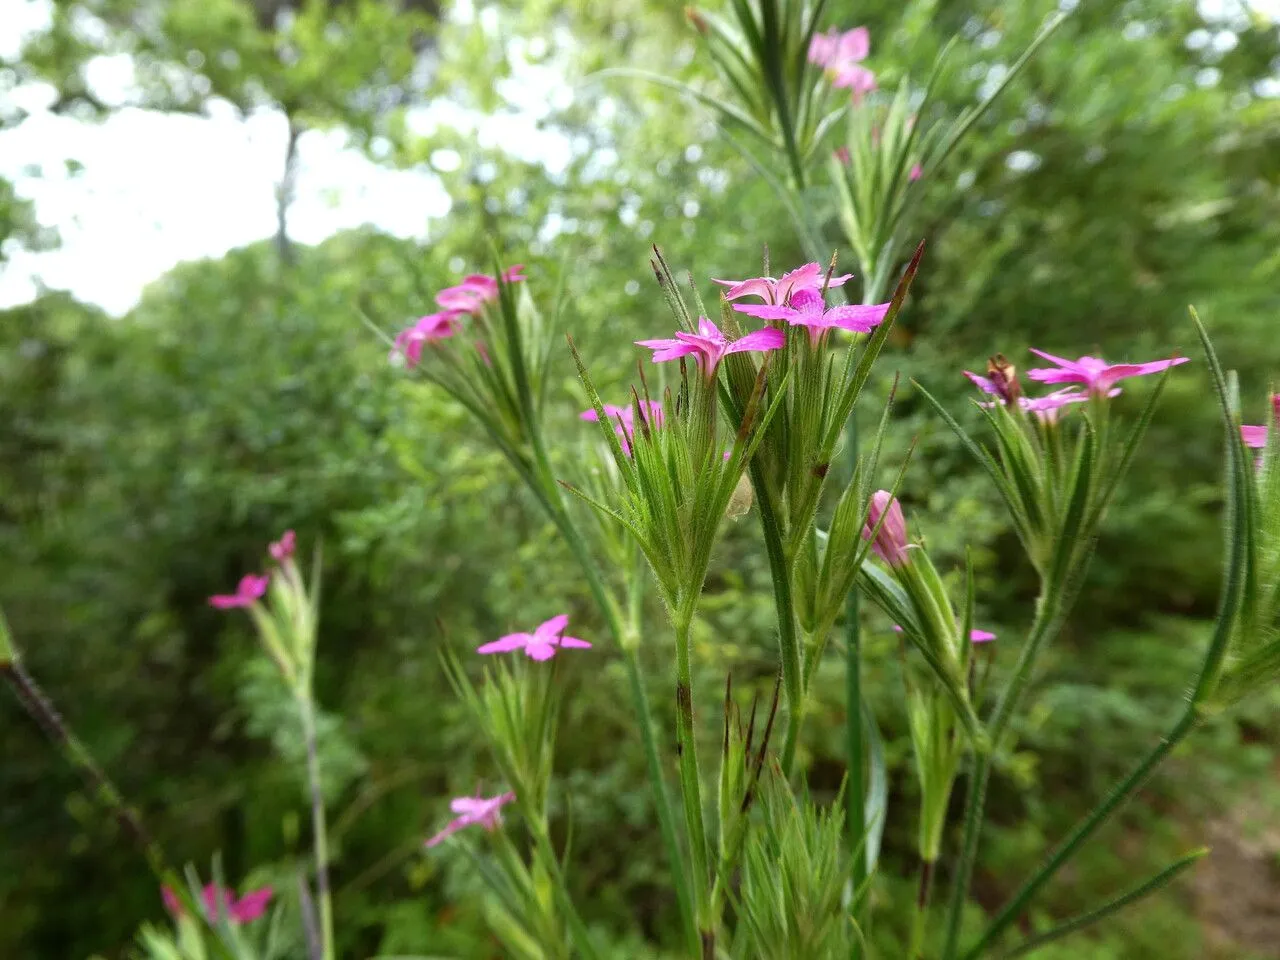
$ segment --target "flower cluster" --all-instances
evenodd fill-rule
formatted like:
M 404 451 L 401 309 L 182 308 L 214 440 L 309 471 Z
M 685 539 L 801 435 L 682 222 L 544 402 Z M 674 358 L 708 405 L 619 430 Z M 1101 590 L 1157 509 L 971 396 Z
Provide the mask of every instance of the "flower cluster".
M 860 64 L 870 54 L 870 37 L 867 27 L 858 27 L 842 33 L 835 28 L 824 34 L 815 34 L 812 38 L 808 54 L 809 62 L 822 67 L 831 75 L 834 88 L 849 88 L 855 100 L 876 88 L 875 73 Z
M 1015 405 L 1047 424 L 1056 423 L 1063 407 L 1087 401 L 1092 397 L 1114 398 L 1122 392 L 1114 383 L 1122 379 L 1161 372 L 1171 367 L 1187 362 L 1188 358 L 1182 357 L 1136 364 L 1110 364 L 1101 358 L 1085 356 L 1073 361 L 1032 348 L 1030 352 L 1053 363 L 1055 367 L 1035 368 L 1027 371 L 1027 378 L 1042 383 L 1071 385 L 1036 398 L 1023 396 L 1013 367 L 1001 354 L 991 359 L 986 377 L 966 370 L 964 374 L 984 393 L 994 396 L 1004 405 Z M 992 402 L 982 405 L 993 406 Z
M 498 299 L 498 279 L 490 275 L 472 274 L 465 277 L 462 283 L 443 289 L 437 294 L 436 303 L 443 309 L 423 316 L 397 335 L 394 341 L 393 355 L 401 354 L 410 368 L 421 362 L 424 346 L 451 337 L 459 331 L 464 319 L 478 313 Z M 502 273 L 502 282 L 513 283 L 525 280 L 523 265 L 515 265 Z

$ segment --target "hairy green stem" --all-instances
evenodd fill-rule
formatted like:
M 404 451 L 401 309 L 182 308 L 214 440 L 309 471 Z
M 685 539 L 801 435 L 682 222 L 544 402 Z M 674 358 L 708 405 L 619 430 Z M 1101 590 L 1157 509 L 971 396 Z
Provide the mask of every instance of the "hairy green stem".
M 652 714 L 633 641 L 629 636 L 619 607 L 600 576 L 599 568 L 566 508 L 561 491 L 552 472 L 541 440 L 534 444 L 538 455 L 538 482 L 528 476 L 529 483 L 577 561 L 593 598 L 623 658 L 632 703 L 641 735 L 650 786 L 671 870 L 672 883 L 691 956 L 696 956 L 699 950 L 694 901 L 691 897 L 675 826 L 675 817 L 667 791 L 653 727 Z M 633 606 L 638 604 L 638 598 L 633 598 Z
M 1103 801 L 1081 821 L 1059 845 L 1038 872 L 1024 883 L 997 915 L 978 941 L 963 954 L 965 960 L 975 958 L 1014 922 L 1042 887 L 1094 832 L 1105 823 L 1120 805 L 1147 781 L 1161 762 L 1196 727 L 1198 716 L 1193 706 L 1189 706 L 1177 723 L 1133 769 L 1126 777 L 1111 790 Z
M 804 710 L 803 671 L 791 586 L 791 566 L 784 545 L 776 511 L 760 470 L 753 461 L 750 472 L 760 516 L 772 581 L 779 632 L 779 648 L 784 690 L 788 709 L 788 718 L 781 762 L 784 774 L 789 776 L 793 767 Z
M 1036 660 L 1045 643 L 1057 630 L 1061 623 L 1057 590 L 1049 589 L 1040 599 L 1034 623 L 1011 676 L 997 704 L 989 729 L 990 749 L 975 752 L 973 768 L 970 773 L 964 813 L 962 846 L 952 883 L 943 956 L 944 960 L 954 960 L 958 946 L 960 928 L 980 839 L 986 793 L 993 757 L 1029 683 Z
M 677 735 L 680 776 L 693 880 L 693 891 L 698 910 L 699 934 L 704 944 L 708 932 L 714 937 L 714 930 L 702 929 L 712 919 L 706 909 L 708 878 L 708 853 L 702 805 L 700 771 L 697 755 L 690 654 L 690 614 L 678 610 L 674 616 L 677 669 L 676 695 Z
M 314 700 L 309 690 L 298 690 L 297 703 L 305 743 L 307 779 L 310 798 L 316 878 L 316 898 L 319 912 L 321 957 L 325 960 L 334 960 L 335 950 L 332 900 L 329 877 L 329 856 L 327 830 L 318 749 Z
M 846 596 L 846 646 L 845 669 L 846 674 L 847 830 L 849 849 L 852 857 L 851 880 L 855 897 L 862 889 L 868 875 L 868 843 L 865 804 L 864 757 L 864 736 L 862 720 L 860 604 L 858 591 L 852 588 Z M 855 417 L 851 415 L 846 426 L 846 433 L 851 479 L 856 468 L 858 436 Z M 854 902 L 854 919 L 865 938 L 868 913 L 866 903 L 869 898 Z M 858 960 L 862 953 L 862 940 L 851 937 L 850 952 L 851 960 Z

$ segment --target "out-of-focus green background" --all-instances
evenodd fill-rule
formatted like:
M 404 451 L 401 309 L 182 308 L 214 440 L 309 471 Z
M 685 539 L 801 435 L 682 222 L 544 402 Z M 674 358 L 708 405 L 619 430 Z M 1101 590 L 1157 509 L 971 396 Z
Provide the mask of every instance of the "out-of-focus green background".
M 0 68 L 0 100 L 19 83 L 52 82 L 59 112 L 93 121 L 114 109 L 96 98 L 87 65 L 108 52 L 133 56 L 141 106 L 197 114 L 213 100 L 287 113 L 297 130 L 343 129 L 378 162 L 440 179 L 453 207 L 412 242 L 358 228 L 309 247 L 283 237 L 175 268 L 118 319 L 56 291 L 0 313 L 0 598 L 30 665 L 176 858 L 206 866 L 218 849 L 231 878 L 278 879 L 307 847 L 296 734 L 244 620 L 210 611 L 204 598 L 230 587 L 278 531 L 294 526 L 307 549 L 323 540 L 325 568 L 320 696 L 338 862 L 334 870 L 343 956 L 407 953 L 497 957 L 482 928 L 477 881 L 462 856 L 419 851 L 454 796 L 491 773 L 438 667 L 445 644 L 460 650 L 568 608 L 582 637 L 602 636 L 568 555 L 456 404 L 402 378 L 358 314 L 392 329 L 429 310 L 434 290 L 488 263 L 487 243 L 530 265 L 529 290 L 546 305 L 565 278 L 565 320 L 600 380 L 622 392 L 640 336 L 663 336 L 672 324 L 645 263 L 651 242 L 699 279 L 755 275 L 766 242 L 776 266 L 799 263 L 800 253 L 781 207 L 696 107 L 635 81 L 583 79 L 608 65 L 644 66 L 702 84 L 712 78 L 679 5 L 655 0 L 477 3 L 253 0 L 57 0 L 51 23 Z M 1247 419 L 1260 422 L 1280 348 L 1280 43 L 1274 13 L 1225 0 L 1084 0 L 928 190 L 918 228 L 930 249 L 873 393 L 900 371 L 959 406 L 970 388 L 959 374 L 1000 349 L 1025 369 L 1025 346 L 1135 360 L 1195 351 L 1185 307 L 1195 303 L 1242 382 Z M 998 761 L 975 897 L 992 908 L 1159 731 L 1176 708 L 1206 634 L 1219 580 L 1220 440 L 1202 362 L 1180 368 L 1105 529 L 1077 614 L 1048 658 L 1014 748 Z M 1041 957 L 1280 958 L 1280 828 L 1276 698 L 1258 700 L 1202 733 L 1052 887 L 1031 920 L 1068 915 L 1205 842 L 1214 853 L 1167 893 Z M 0 696 L 0 957 L 124 957 L 138 922 L 164 916 L 151 876 L 8 695 Z M 677 924 L 618 666 L 603 642 L 572 663 L 557 769 L 573 818 L 572 880 L 586 917 L 627 957 L 655 956 Z M 919 438 L 904 496 L 917 527 L 950 567 L 971 545 L 980 573 L 981 622 L 998 630 L 1005 663 L 1028 621 L 1033 582 L 991 490 L 909 387 L 897 408 L 891 462 Z M 828 3 L 831 25 L 869 25 L 881 86 L 926 74 L 945 42 L 958 38 L 938 99 L 951 112 L 972 103 L 1029 42 L 1052 2 Z M 728 528 L 710 579 L 695 654 L 708 705 L 729 670 L 740 687 L 767 686 L 774 667 L 767 571 L 752 516 Z M 914 792 L 888 625 L 869 617 L 869 688 L 888 742 L 892 807 L 872 932 L 891 957 L 913 892 Z M 427 134 L 407 120 L 420 108 L 527 115 L 519 84 L 533 67 L 572 87 L 535 111 L 568 152 L 562 170 L 514 159 L 504 136 L 485 143 L 446 122 Z M 841 678 L 821 673 L 804 746 L 815 791 L 831 791 L 841 778 Z M 556 361 L 550 429 L 564 458 L 588 455 L 577 411 L 584 406 L 567 355 Z M 0 182 L 0 257 L 51 240 L 15 178 Z M 672 652 L 657 608 L 643 656 L 656 703 L 666 705 Z M 702 734 L 715 737 L 716 710 L 706 709 Z

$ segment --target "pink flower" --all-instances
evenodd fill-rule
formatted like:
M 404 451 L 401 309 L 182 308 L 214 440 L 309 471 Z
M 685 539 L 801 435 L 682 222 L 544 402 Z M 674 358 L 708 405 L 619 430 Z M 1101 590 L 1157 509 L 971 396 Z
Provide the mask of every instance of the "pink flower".
M 770 320 L 785 320 L 793 325 L 804 326 L 809 330 L 811 342 L 816 343 L 825 330 L 836 327 L 854 332 L 866 333 L 884 320 L 890 306 L 888 302 L 875 305 L 843 305 L 827 309 L 820 293 L 807 287 L 791 296 L 789 306 L 761 305 L 734 305 L 735 310 L 750 316 Z
M 442 830 L 424 843 L 427 848 L 434 847 L 458 831 L 472 825 L 479 825 L 489 832 L 495 830 L 501 822 L 500 810 L 502 806 L 515 800 L 515 795 L 512 791 L 489 798 L 475 797 L 463 797 L 452 800 L 450 805 L 453 813 L 460 814 Z
M 657 362 L 666 362 L 692 353 L 707 377 L 713 376 L 721 359 L 730 354 L 748 351 L 768 352 L 785 346 L 785 337 L 780 329 L 767 328 L 750 333 L 735 341 L 729 342 L 712 321 L 704 317 L 699 317 L 699 331 L 696 335 L 677 330 L 673 339 L 636 340 L 636 344 L 654 351 L 652 361 Z
M 832 84 L 836 89 L 846 88 L 850 89 L 855 103 L 859 102 L 864 95 L 876 89 L 876 81 L 874 73 L 870 70 L 858 64 L 849 63 L 842 65 L 834 70 L 834 77 Z
M 273 896 L 273 888 L 265 887 L 247 893 L 237 900 L 232 890 L 209 884 L 204 887 L 202 896 L 205 915 L 213 923 L 224 914 L 230 922 L 237 925 L 250 923 L 263 915 Z M 182 916 L 184 912 L 180 900 L 172 889 L 166 886 L 162 890 L 162 899 L 167 910 L 175 916 Z
M 536 628 L 533 634 L 525 633 L 518 633 L 507 635 L 478 647 L 477 652 L 481 654 L 489 654 L 509 652 L 523 649 L 529 658 L 539 661 L 544 661 L 554 657 L 557 648 L 568 648 L 589 649 L 592 645 L 584 640 L 562 635 L 568 621 L 568 615 L 562 614 L 545 621 Z
M 841 34 L 834 26 L 827 34 L 816 34 L 812 37 L 808 55 L 809 62 L 824 67 L 834 67 L 839 63 L 861 61 L 869 55 L 870 49 L 869 30 L 865 27 L 858 27 Z
M 283 563 L 294 554 L 296 545 L 296 533 L 291 529 L 284 532 L 279 541 L 271 543 L 269 547 L 270 555 L 279 563 Z
M 1097 394 L 1106 394 L 1116 381 L 1129 377 L 1159 372 L 1189 361 L 1185 356 L 1139 364 L 1122 364 L 1112 365 L 1100 358 L 1085 356 L 1076 361 L 1064 359 L 1033 348 L 1030 352 L 1057 365 L 1057 368 L 1036 368 L 1027 371 L 1027 376 L 1031 379 L 1047 383 L 1083 383 L 1089 392 Z
M 226 595 L 214 595 L 209 598 L 210 605 L 219 609 L 228 609 L 252 606 L 255 601 L 264 595 L 269 584 L 269 577 L 264 575 L 248 574 L 241 579 L 234 594 Z
M 420 363 L 424 344 L 436 342 L 456 334 L 459 324 L 459 318 L 465 314 L 463 310 L 446 310 L 423 316 L 411 326 L 400 333 L 395 338 L 393 352 L 401 352 L 405 357 L 410 368 Z
M 747 296 L 758 296 L 768 305 L 787 305 L 794 294 L 804 290 L 820 291 L 823 286 L 825 275 L 820 263 L 812 262 L 792 270 L 776 280 L 770 277 L 762 277 L 739 281 L 713 279 L 713 282 L 730 288 L 724 295 L 725 299 L 731 301 Z M 828 287 L 839 287 L 846 283 L 853 275 L 831 276 Z
M 1264 448 L 1266 445 L 1268 429 L 1266 425 L 1242 425 L 1240 428 L 1242 440 L 1245 446 L 1252 448 Z
M 920 179 L 923 174 L 921 165 L 919 163 L 915 163 L 909 172 L 909 181 L 916 181 Z
M 872 496 L 862 534 L 863 538 L 871 541 L 873 552 L 890 566 L 897 567 L 906 563 L 908 546 L 904 517 L 899 503 L 888 491 L 878 490 Z M 873 541 L 872 536 L 878 523 L 880 528 Z
M 492 275 L 472 274 L 465 277 L 461 284 L 444 289 L 437 294 L 436 303 L 447 310 L 471 313 L 476 311 L 486 303 L 496 301 L 498 294 L 498 282 Z M 503 272 L 502 279 L 508 283 L 520 282 L 526 279 L 522 272 L 524 265 L 516 265 Z
M 615 430 L 624 453 L 630 456 L 634 433 L 634 406 L 620 407 L 605 403 L 603 407 L 607 417 L 615 421 Z M 642 417 L 646 424 L 656 428 L 662 426 L 664 415 L 662 405 L 659 401 L 640 401 Z M 594 408 L 581 412 L 580 419 L 593 422 L 598 421 L 598 416 Z
M 834 153 L 835 159 L 843 165 L 848 166 L 851 162 L 851 157 L 847 146 L 843 146 L 835 149 Z

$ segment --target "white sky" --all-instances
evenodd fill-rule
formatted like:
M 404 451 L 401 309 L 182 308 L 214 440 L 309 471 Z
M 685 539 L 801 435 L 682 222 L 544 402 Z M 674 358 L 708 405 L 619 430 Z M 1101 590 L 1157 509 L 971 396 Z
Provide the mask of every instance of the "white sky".
M 35 201 L 39 221 L 60 231 L 61 247 L 41 254 L 18 250 L 0 271 L 0 308 L 26 302 L 37 295 L 40 282 L 121 315 L 135 303 L 143 287 L 181 261 L 218 255 L 275 234 L 275 191 L 283 166 L 288 127 L 282 114 L 265 110 L 242 122 L 230 104 L 214 100 L 206 116 L 180 116 L 126 108 L 95 124 L 50 114 L 55 91 L 46 85 L 26 85 L 7 99 L 31 115 L 20 124 L 0 133 L 0 174 L 17 182 L 20 195 Z M 290 236 L 301 243 L 316 243 L 341 230 L 369 223 L 402 237 L 425 237 L 430 218 L 446 215 L 451 201 L 430 169 L 399 171 L 381 167 L 346 146 L 343 133 L 310 130 L 299 139 L 296 199 L 289 213 Z M 570 94 L 554 68 L 528 64 L 518 46 L 513 55 L 514 76 L 500 90 L 517 112 L 497 117 L 480 116 L 443 101 L 410 117 L 410 127 L 423 135 L 443 125 L 472 133 L 481 146 L 513 142 L 522 158 L 540 161 L 553 171 L 566 165 L 571 148 L 561 135 L 537 128 L 538 121 Z M 14 57 L 24 36 L 48 23 L 49 0 L 0 0 L 0 57 Z M 127 57 L 94 60 L 88 77 L 95 93 L 108 102 L 122 102 L 129 89 L 131 70 Z M 442 170 L 456 167 L 458 156 L 444 149 L 431 157 Z M 82 163 L 84 170 L 70 177 L 65 160 Z M 469 3 L 454 13 L 467 18 Z M 481 16 L 481 28 L 497 26 Z
M 23 123 L 0 134 L 0 175 L 16 180 L 20 194 L 35 201 L 39 221 L 60 231 L 58 250 L 35 254 L 19 250 L 0 271 L 0 308 L 31 300 L 42 282 L 121 315 L 135 303 L 144 286 L 183 260 L 220 256 L 229 250 L 275 234 L 275 188 L 282 168 L 287 132 L 283 116 L 266 110 L 242 122 L 229 104 L 215 102 L 204 117 L 168 115 L 128 108 L 95 125 L 51 114 L 46 108 L 55 98 L 51 87 L 30 85 L 13 92 L 8 102 L 31 113 Z M 317 243 L 339 230 L 370 223 L 403 237 L 425 237 L 430 219 L 447 214 L 451 201 L 431 170 L 399 171 L 382 168 L 345 146 L 341 133 L 310 131 L 300 139 L 296 198 L 290 213 L 290 235 L 301 243 Z M 472 133 L 483 147 L 503 144 L 523 159 L 541 161 L 552 173 L 564 167 L 575 145 L 537 125 L 553 106 L 563 106 L 570 93 L 556 67 L 528 63 L 518 42 L 512 44 L 513 75 L 500 90 L 513 109 L 499 117 L 484 117 L 442 100 L 410 117 L 413 130 L 424 135 L 443 125 Z M 14 57 L 24 36 L 48 23 L 50 0 L 0 0 L 0 57 Z M 132 71 L 127 58 L 99 58 L 88 75 L 95 92 L 107 102 L 124 99 Z M 492 9 L 476 13 L 472 2 L 461 0 L 451 14 L 491 32 L 497 28 Z M 1227 22 L 1241 16 L 1241 0 L 1202 0 L 1203 11 Z M 1253 0 L 1254 11 L 1280 16 L 1280 0 Z M 443 170 L 459 161 L 453 151 L 438 151 L 431 160 Z M 71 158 L 84 166 L 78 176 L 69 176 L 64 162 Z

